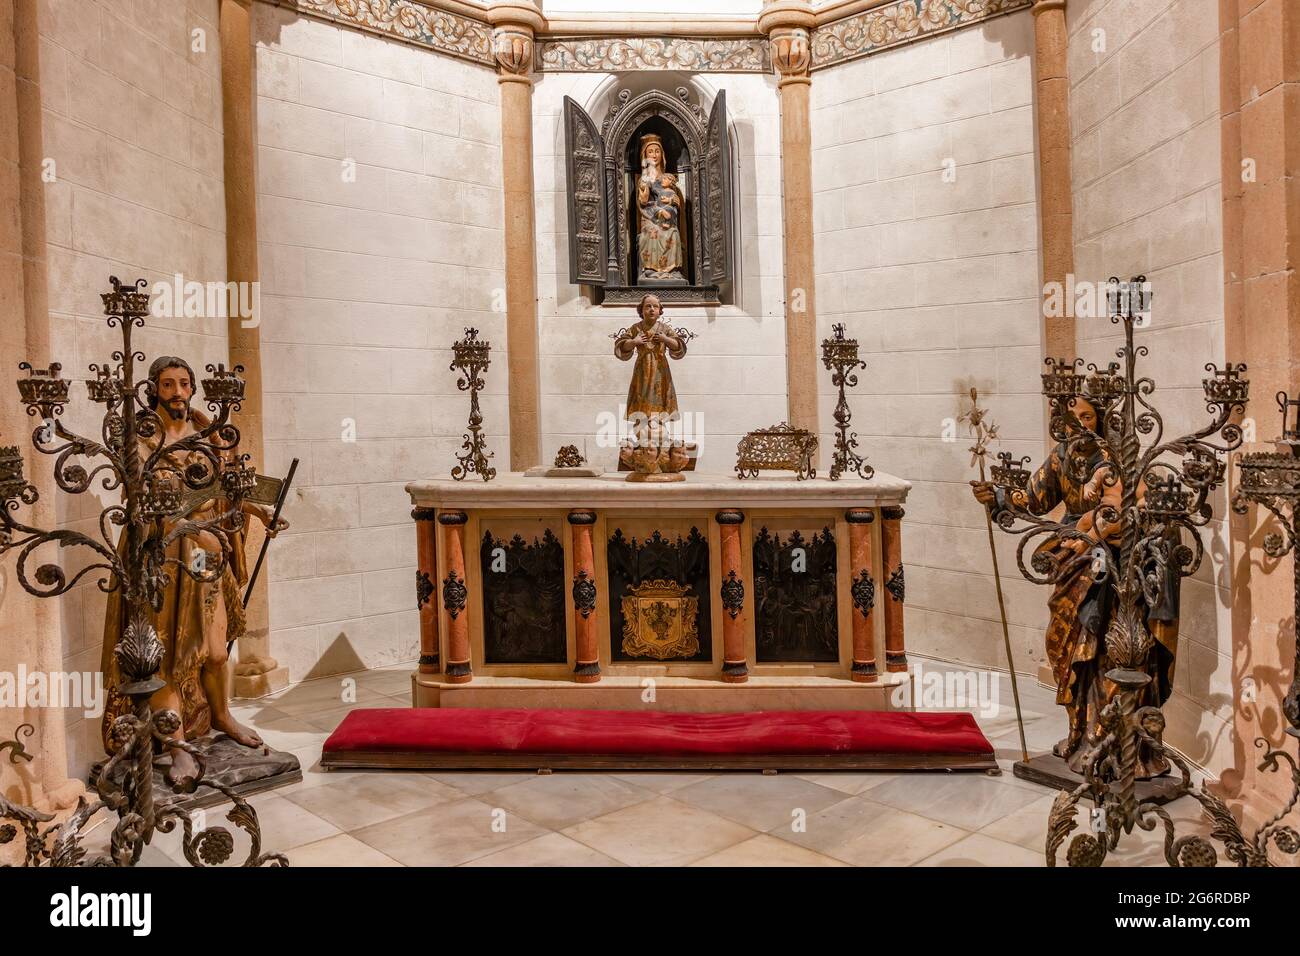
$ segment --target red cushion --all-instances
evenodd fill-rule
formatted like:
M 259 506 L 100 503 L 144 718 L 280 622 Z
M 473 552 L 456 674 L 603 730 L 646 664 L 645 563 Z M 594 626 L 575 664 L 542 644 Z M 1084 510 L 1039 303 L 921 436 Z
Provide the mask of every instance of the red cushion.
M 326 753 L 403 751 L 407 752 L 620 755 L 842 754 L 861 753 L 991 754 L 994 750 L 970 714 L 855 711 L 797 711 L 692 713 L 604 710 L 458 708 L 379 708 L 353 710 L 323 745 Z

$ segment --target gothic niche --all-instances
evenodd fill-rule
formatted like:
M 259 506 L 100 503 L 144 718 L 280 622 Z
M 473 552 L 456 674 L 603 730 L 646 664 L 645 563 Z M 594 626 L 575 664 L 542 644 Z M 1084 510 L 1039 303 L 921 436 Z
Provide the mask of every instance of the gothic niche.
M 626 538 L 621 529 L 615 529 L 607 544 L 612 661 L 712 661 L 709 556 L 707 541 L 694 526 L 686 536 L 666 537 L 657 530 L 642 541 Z
M 480 554 L 481 560 L 483 604 L 484 660 L 490 664 L 567 663 L 565 602 L 564 555 L 560 540 L 548 529 L 529 544 L 517 533 L 507 542 L 488 531 L 484 534 Z
M 836 578 L 837 560 L 833 531 L 828 527 L 806 540 L 797 529 L 785 541 L 764 526 L 754 538 L 753 551 L 756 621 L 756 661 L 761 662 L 835 662 L 839 660 Z
M 570 282 L 600 288 L 604 305 L 633 305 L 648 291 L 654 290 L 664 304 L 718 305 L 721 288 L 730 281 L 733 252 L 731 200 L 732 190 L 725 91 L 719 91 L 707 117 L 684 86 L 672 94 L 655 89 L 635 96 L 622 89 L 599 127 L 574 99 L 564 97 Z

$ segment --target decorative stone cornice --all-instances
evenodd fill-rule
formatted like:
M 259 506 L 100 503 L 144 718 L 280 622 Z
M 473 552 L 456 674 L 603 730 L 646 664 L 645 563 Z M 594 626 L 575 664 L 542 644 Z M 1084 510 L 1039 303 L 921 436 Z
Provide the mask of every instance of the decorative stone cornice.
M 821 26 L 814 33 L 812 44 L 812 70 L 851 60 L 893 47 L 1030 7 L 1035 0 L 895 0 L 883 6 L 877 6 Z
M 842 0 L 815 8 L 806 0 L 770 0 L 756 18 L 697 15 L 568 15 L 549 19 L 532 0 L 508 0 L 487 4 L 456 0 L 259 0 L 499 69 L 503 80 L 527 78 L 528 72 L 622 72 L 644 70 L 756 73 L 775 68 L 785 82 L 803 82 L 810 72 L 1031 7 L 1035 14 L 1064 7 L 1066 0 Z
M 368 32 L 430 48 L 446 54 L 490 66 L 495 64 L 491 28 L 486 21 L 486 10 L 481 15 L 484 19 L 474 18 L 465 14 L 475 8 L 465 4 L 455 4 L 456 10 L 450 9 L 453 5 L 442 1 L 436 6 L 411 0 L 273 0 L 277 4 L 325 19 L 346 24 Z
M 695 72 L 735 72 L 766 73 L 771 67 L 766 40 L 759 36 L 723 38 L 665 36 L 577 37 L 554 37 L 539 41 L 536 68 L 539 72 L 617 72 L 647 70 L 681 70 Z

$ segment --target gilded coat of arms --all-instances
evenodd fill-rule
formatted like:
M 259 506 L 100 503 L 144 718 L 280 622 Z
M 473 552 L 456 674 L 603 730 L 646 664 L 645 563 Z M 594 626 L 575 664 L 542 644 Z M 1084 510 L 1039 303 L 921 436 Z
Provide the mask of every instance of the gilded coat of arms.
M 698 599 L 690 595 L 690 587 L 670 580 L 649 580 L 631 588 L 621 603 L 624 622 L 622 648 L 626 654 L 636 657 L 648 657 L 660 660 L 692 657 L 700 651 L 697 631 Z

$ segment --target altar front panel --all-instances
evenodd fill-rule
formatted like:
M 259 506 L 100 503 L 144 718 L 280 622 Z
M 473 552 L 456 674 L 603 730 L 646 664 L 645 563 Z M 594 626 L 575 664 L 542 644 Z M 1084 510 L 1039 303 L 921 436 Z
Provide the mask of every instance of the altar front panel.
M 602 679 L 661 676 L 714 682 L 788 676 L 875 680 L 856 671 L 854 633 L 869 629 L 869 642 L 860 637 L 856 655 L 885 660 L 885 617 L 863 601 L 849 539 L 856 533 L 871 555 L 868 577 L 880 578 L 882 508 L 898 511 L 907 484 L 885 476 L 866 482 L 745 480 L 699 475 L 672 486 L 634 485 L 616 475 L 593 479 L 529 479 L 510 474 L 487 484 L 438 480 L 407 486 L 418 509 L 435 509 L 441 533 L 432 568 L 420 570 L 437 583 L 438 626 L 429 628 L 441 662 L 453 661 L 454 621 L 468 634 L 468 667 L 457 682 L 476 676 L 594 683 Z M 591 574 L 577 572 L 574 544 L 589 534 Z M 578 643 L 580 624 L 595 636 L 585 666 Z M 724 559 L 725 534 L 738 536 L 737 554 Z M 872 580 L 867 592 L 884 596 L 886 581 Z M 456 588 L 456 567 L 464 567 L 464 596 Z M 737 635 L 730 654 L 724 646 L 728 634 Z M 442 675 L 424 674 L 421 678 L 437 683 Z M 856 514 L 856 532 L 845 516 Z

